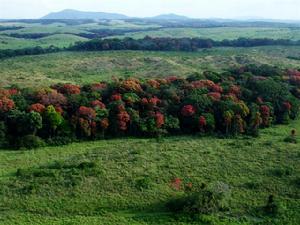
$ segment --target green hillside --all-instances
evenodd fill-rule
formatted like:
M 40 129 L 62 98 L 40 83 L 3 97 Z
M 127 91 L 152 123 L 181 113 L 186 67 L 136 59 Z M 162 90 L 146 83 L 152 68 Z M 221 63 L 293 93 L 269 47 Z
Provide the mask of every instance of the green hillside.
M 272 47 L 242 48 L 217 48 L 190 53 L 180 52 L 150 52 L 132 51 L 98 52 L 66 52 L 44 55 L 19 57 L 2 60 L 0 64 L 1 69 L 0 73 L 1 77 L 0 86 L 7 86 L 11 84 L 18 84 L 24 86 L 48 85 L 52 83 L 67 82 L 78 83 L 78 84 L 94 82 L 102 80 L 111 80 L 112 76 L 121 77 L 125 77 L 132 76 L 145 78 L 156 77 L 165 77 L 174 75 L 179 76 L 186 76 L 196 72 L 202 72 L 206 70 L 221 71 L 226 69 L 234 65 L 240 65 L 252 63 L 276 65 L 285 68 L 300 68 L 300 61 L 295 59 L 290 59 L 286 57 L 292 56 L 299 57 L 299 47 Z
M 127 37 L 131 37 L 137 39 L 144 38 L 145 36 L 156 37 L 170 37 L 177 38 L 188 37 L 209 38 L 214 40 L 235 39 L 242 37 L 249 38 L 262 38 L 285 39 L 300 40 L 300 29 L 294 28 L 277 28 L 255 27 L 220 27 L 216 28 L 169 28 L 161 29 L 157 31 L 147 31 L 141 32 L 129 33 L 123 36 L 116 36 L 120 38 Z
M 58 47 L 67 47 L 76 42 L 80 41 L 84 41 L 89 40 L 75 35 L 69 34 L 54 34 L 56 35 L 51 35 L 43 38 L 37 39 L 28 39 L 9 37 L 4 35 L 0 35 L 0 49 L 18 49 L 27 48 L 35 46 L 38 46 L 46 48 L 52 45 Z

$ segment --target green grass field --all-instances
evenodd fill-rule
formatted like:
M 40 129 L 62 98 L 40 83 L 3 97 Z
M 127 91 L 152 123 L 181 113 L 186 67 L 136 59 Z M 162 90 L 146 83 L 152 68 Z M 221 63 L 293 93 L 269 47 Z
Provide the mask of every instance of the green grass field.
M 214 40 L 235 39 L 242 37 L 247 38 L 264 38 L 283 39 L 300 40 L 300 28 L 277 28 L 255 27 L 220 27 L 216 28 L 169 28 L 161 29 L 157 31 L 148 31 L 132 33 L 127 34 L 123 36 L 115 36 L 119 38 L 127 37 L 131 37 L 137 39 L 144 38 L 145 36 L 156 37 L 170 37 L 177 38 L 188 37 L 209 38 Z
M 121 77 L 133 76 L 142 78 L 161 77 L 165 77 L 173 75 L 182 76 L 186 76 L 195 72 L 201 72 L 206 70 L 221 71 L 231 66 L 252 63 L 276 65 L 285 68 L 300 68 L 300 60 L 288 59 L 288 56 L 299 56 L 300 47 L 278 47 L 268 46 L 270 47 L 248 48 L 217 48 L 190 53 L 178 52 L 150 52 L 126 51 L 104 52 L 66 52 L 35 56 L 28 56 L 11 58 L 0 61 L 0 74 L 1 78 L 0 82 L 0 86 L 7 86 L 13 84 L 18 84 L 24 86 L 33 86 L 48 85 L 53 83 L 66 82 L 76 83 L 80 84 L 94 82 L 102 80 L 110 80 L 112 76 Z
M 43 25 L 38 23 L 29 24 L 25 23 L 0 23 L 1 26 L 20 26 L 24 27 L 23 29 L 13 30 L 6 30 L 0 32 L 0 49 L 17 49 L 31 47 L 39 46 L 44 47 L 48 47 L 52 45 L 59 47 L 67 47 L 72 44 L 78 41 L 84 41 L 88 39 L 75 35 L 81 33 L 89 33 L 87 30 L 78 26 L 67 26 L 61 23 L 55 23 L 47 25 Z M 12 33 L 22 34 L 39 33 L 48 33 L 53 35 L 42 38 L 36 39 L 31 39 L 17 38 L 6 36 Z
M 160 140 L 152 139 L 116 139 L 72 144 L 67 146 L 57 147 L 48 147 L 30 151 L 22 151 L 0 150 L 0 223 L 5 225 L 16 224 L 28 225 L 35 224 L 103 224 L 107 225 L 160 224 L 200 224 L 247 225 L 258 224 L 297 225 L 300 220 L 300 186 L 300 144 L 289 144 L 282 141 L 293 127 L 300 131 L 300 120 L 288 126 L 278 126 L 263 130 L 260 137 L 256 138 L 240 137 L 233 139 L 222 139 L 214 137 L 205 137 L 189 136 L 164 138 Z M 181 217 L 178 219 L 166 209 L 165 204 L 171 199 L 183 193 L 170 188 L 170 182 L 176 176 L 187 182 L 191 182 L 195 185 L 203 183 L 210 185 L 221 182 L 230 186 L 230 206 L 228 211 L 201 217 L 195 223 Z M 274 195 L 281 205 L 281 213 L 275 217 L 267 216 L 262 213 L 262 208 L 266 203 L 267 199 L 270 194 Z M 89 163 L 90 167 L 83 167 L 77 166 L 84 162 Z
M 159 28 L 161 25 L 148 23 L 127 22 L 120 20 L 112 21 L 103 24 L 94 22 L 90 23 L 75 25 L 67 25 L 63 23 L 42 24 L 38 23 L 5 22 L 1 22 L 0 26 L 21 26 L 25 28 L 17 30 L 6 30 L 0 32 L 0 49 L 15 49 L 25 47 L 33 47 L 38 45 L 44 47 L 52 45 L 59 47 L 65 47 L 75 43 L 77 41 L 82 41 L 86 39 L 76 36 L 80 33 L 91 33 L 91 30 L 108 29 L 140 29 Z M 264 38 L 283 39 L 300 40 L 300 27 L 228 27 L 206 28 L 192 28 L 186 27 L 184 28 L 163 28 L 159 30 L 149 31 L 141 31 L 129 33 L 124 35 L 108 37 L 109 38 L 119 38 L 130 37 L 138 39 L 146 36 L 157 37 L 172 37 L 174 38 L 189 37 L 210 38 L 214 40 L 232 39 L 236 39 L 240 37 L 251 38 Z M 56 35 L 55 36 L 41 39 L 31 39 L 13 38 L 5 36 L 12 33 L 23 34 L 47 33 Z
M 53 35 L 38 39 L 29 39 L 17 38 L 0 35 L 0 49 L 16 49 L 27 48 L 35 46 L 39 46 L 45 48 L 46 48 L 52 45 L 60 48 L 67 47 L 79 41 L 85 41 L 89 39 L 70 34 L 56 34 L 54 35 Z
M 22 48 L 39 46 L 43 47 L 47 47 L 53 45 L 59 47 L 67 47 L 71 44 L 73 44 L 78 41 L 83 41 L 88 40 L 77 35 L 83 33 L 90 33 L 89 30 L 100 29 L 140 29 L 153 28 L 158 27 L 158 25 L 144 24 L 139 24 L 124 22 L 126 21 L 111 21 L 105 25 L 100 24 L 95 22 L 91 23 L 75 25 L 67 25 L 63 23 L 53 23 L 48 25 L 37 23 L 30 23 L 32 24 L 24 23 L 0 22 L 0 26 L 20 26 L 25 28 L 14 30 L 8 30 L 0 31 L 0 49 L 18 49 Z M 44 38 L 36 39 L 29 39 L 17 38 L 6 36 L 12 34 L 35 34 L 37 33 L 48 33 L 53 35 Z

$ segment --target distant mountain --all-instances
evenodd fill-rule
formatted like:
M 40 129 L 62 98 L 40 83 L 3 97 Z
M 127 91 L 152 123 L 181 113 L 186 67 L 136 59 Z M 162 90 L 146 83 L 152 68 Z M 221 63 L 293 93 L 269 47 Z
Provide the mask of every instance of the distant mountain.
M 185 16 L 174 14 L 161 14 L 163 15 L 159 15 L 154 17 L 150 17 L 149 19 L 162 20 L 187 20 L 191 18 Z
M 126 19 L 131 18 L 125 15 L 116 13 L 96 12 L 88 12 L 69 9 L 65 10 L 51 13 L 41 18 L 42 19 L 74 19 L 72 20 L 81 19 L 105 19 L 109 20 Z M 191 18 L 187 18 L 189 17 L 173 14 L 164 14 L 156 16 L 144 18 L 146 19 L 157 20 L 187 20 Z
M 125 19 L 130 18 L 126 16 L 126 15 L 114 13 L 98 12 L 87 12 L 68 9 L 58 12 L 54 12 L 47 15 L 41 18 L 42 19 L 75 19 L 73 20 L 80 19 L 105 19 L 110 20 Z
M 74 20 L 87 19 L 97 20 L 101 19 L 108 20 L 117 20 L 132 19 L 155 20 L 181 21 L 184 20 L 200 20 L 220 22 L 259 22 L 282 23 L 289 23 L 293 24 L 296 23 L 300 23 L 300 21 L 294 20 L 288 20 L 270 19 L 258 17 L 243 17 L 230 19 L 214 18 L 199 19 L 195 19 L 185 16 L 174 14 L 173 13 L 167 14 L 162 14 L 157 16 L 140 18 L 136 17 L 130 17 L 123 14 L 116 13 L 98 12 L 88 12 L 70 9 L 67 9 L 62 11 L 50 13 L 40 19 L 50 19 L 65 20 L 70 19 Z

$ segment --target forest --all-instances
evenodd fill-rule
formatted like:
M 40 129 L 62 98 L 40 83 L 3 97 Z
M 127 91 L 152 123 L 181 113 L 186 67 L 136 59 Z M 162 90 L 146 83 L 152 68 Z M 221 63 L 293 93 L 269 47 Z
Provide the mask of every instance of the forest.
M 136 40 L 131 38 L 126 38 L 122 40 L 116 39 L 92 40 L 92 41 L 77 43 L 69 49 L 74 50 L 102 51 L 105 50 L 132 50 L 155 51 L 195 51 L 202 48 L 223 47 L 246 47 L 265 46 L 272 45 L 295 46 L 300 45 L 300 41 L 296 41 L 281 39 L 276 40 L 264 38 L 265 39 L 260 39 L 240 38 L 235 40 L 231 40 L 215 41 L 211 39 L 187 38 L 157 38 L 145 37 L 144 39 L 140 39 Z
M 126 136 L 158 137 L 165 135 L 192 134 L 199 133 L 203 135 L 214 134 L 229 136 L 243 134 L 258 136 L 260 128 L 269 127 L 273 124 L 288 124 L 290 120 L 294 120 L 299 114 L 299 98 L 300 72 L 296 70 L 283 71 L 276 68 L 265 65 L 258 67 L 254 65 L 250 65 L 240 68 L 233 68 L 222 74 L 206 71 L 202 74 L 193 74 L 186 78 L 174 77 L 140 80 L 135 78 L 117 79 L 109 83 L 103 82 L 84 85 L 62 84 L 52 85 L 51 87 L 38 89 L 13 87 L 1 90 L 0 100 L 1 124 L 1 147 L 35 148 L 47 143 L 54 145 L 66 144 L 76 140 L 96 139 Z

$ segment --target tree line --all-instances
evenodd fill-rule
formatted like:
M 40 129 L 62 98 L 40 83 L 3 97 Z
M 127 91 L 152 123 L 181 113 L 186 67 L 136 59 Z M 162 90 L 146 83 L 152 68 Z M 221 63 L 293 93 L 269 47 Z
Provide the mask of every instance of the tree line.
M 8 58 L 12 57 L 30 55 L 38 55 L 57 52 L 64 50 L 64 49 L 53 46 L 47 47 L 49 48 L 43 48 L 38 46 L 36 47 L 31 47 L 20 49 L 8 49 L 0 50 L 0 59 Z
M 15 30 L 23 29 L 25 27 L 19 26 L 0 26 L 0 31 L 4 31 Z
M 300 45 L 300 41 L 296 41 L 284 39 L 277 39 L 277 40 L 265 38 L 261 39 L 241 38 L 233 40 L 228 40 L 216 41 L 211 39 L 191 38 L 158 38 L 146 37 L 142 39 L 123 38 L 125 39 L 95 39 L 90 41 L 84 42 L 80 42 L 69 48 L 70 50 L 83 51 L 94 51 L 117 50 L 139 50 L 162 51 L 195 51 L 199 49 L 217 47 L 250 47 L 263 46 L 274 45 L 293 46 Z
M 130 50 L 153 51 L 196 51 L 199 49 L 218 47 L 245 47 L 268 46 L 274 46 L 278 45 L 287 46 L 300 46 L 300 40 L 296 41 L 284 39 L 277 39 L 277 40 L 265 38 L 261 39 L 241 38 L 233 40 L 228 40 L 216 41 L 211 39 L 189 38 L 153 38 L 148 36 L 142 39 L 134 39 L 130 38 L 118 39 L 95 39 L 83 42 L 78 42 L 67 48 L 60 48 L 52 46 L 47 48 L 37 47 L 13 50 L 13 49 L 0 50 L 0 59 L 3 58 L 26 55 L 34 55 L 43 54 L 61 51 L 98 51 L 121 50 Z

